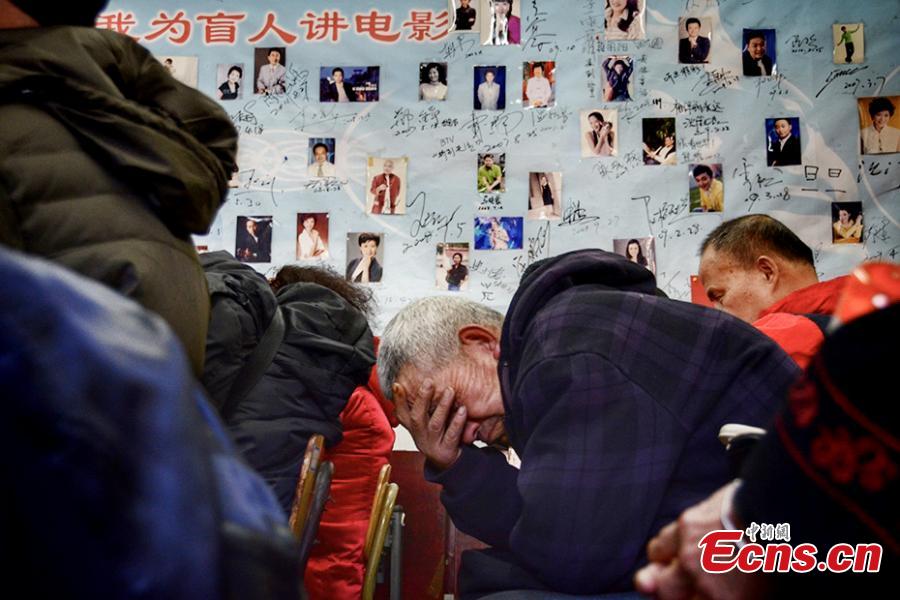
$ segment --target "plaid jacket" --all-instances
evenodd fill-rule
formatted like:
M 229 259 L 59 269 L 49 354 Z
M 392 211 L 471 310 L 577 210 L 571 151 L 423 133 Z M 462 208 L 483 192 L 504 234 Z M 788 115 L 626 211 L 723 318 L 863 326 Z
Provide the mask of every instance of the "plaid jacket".
M 572 252 L 550 260 L 528 275 L 512 301 L 503 329 L 499 370 L 510 440 L 523 461 L 520 472 L 508 466 L 496 450 L 467 448 L 451 469 L 428 477 L 444 485 L 442 500 L 458 528 L 496 547 L 510 551 L 517 563 L 553 590 L 583 594 L 629 589 L 634 571 L 645 562 L 645 544 L 660 528 L 729 480 L 727 458 L 716 437 L 720 426 L 731 421 L 765 427 L 800 370 L 776 344 L 750 326 L 719 311 L 655 296 L 655 280 L 649 271 L 614 254 L 596 250 Z

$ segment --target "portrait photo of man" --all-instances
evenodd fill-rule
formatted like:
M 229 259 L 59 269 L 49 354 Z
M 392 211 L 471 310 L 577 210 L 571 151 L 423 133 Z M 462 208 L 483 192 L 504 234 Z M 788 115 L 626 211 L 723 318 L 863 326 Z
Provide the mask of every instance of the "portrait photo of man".
M 689 165 L 690 177 L 689 193 L 690 203 L 691 212 L 722 212 L 724 208 L 724 186 L 721 179 L 722 173 L 721 164 L 697 164 Z
M 767 141 L 767 166 L 783 166 L 798 165 L 802 163 L 799 119 L 791 117 L 782 117 L 771 119 L 766 119 Z
M 476 66 L 474 70 L 474 110 L 503 110 L 505 106 L 505 82 L 506 66 Z
M 256 48 L 254 52 L 257 73 L 256 86 L 256 93 L 267 95 L 284 93 L 286 88 L 285 47 L 278 48 Z
M 438 243 L 437 247 L 436 262 L 436 286 L 438 290 L 455 291 L 464 291 L 468 289 L 469 277 L 468 259 L 469 255 L 469 243 Z
M 745 29 L 743 35 L 744 48 L 742 54 L 743 75 L 748 76 L 766 76 L 775 74 L 775 29 Z
M 368 192 L 367 212 L 371 214 L 404 214 L 406 210 L 406 186 L 405 182 L 408 162 L 408 158 L 381 158 L 369 157 L 367 170 L 369 179 Z
M 266 263 L 271 262 L 271 230 L 272 216 L 238 216 L 237 221 L 237 227 L 235 255 L 239 261 L 250 263 Z
M 833 25 L 833 62 L 836 64 L 859 64 L 864 62 L 864 23 L 843 23 Z
M 323 67 L 322 84 L 322 88 L 320 91 L 320 101 L 325 102 L 337 102 L 341 103 L 354 102 L 358 101 L 358 96 L 349 82 L 345 78 L 345 70 L 341 67 L 334 67 L 330 69 L 330 76 L 327 75 L 328 67 Z
M 685 64 L 700 64 L 709 62 L 711 43 L 710 33 L 711 29 L 711 19 L 707 17 L 700 18 L 694 17 L 680 18 L 679 43 L 679 62 Z
M 456 31 L 461 32 L 468 32 L 473 31 L 477 26 L 478 10 L 472 6 L 472 0 L 451 0 L 451 4 L 454 9 L 455 19 L 454 26 Z
M 311 138 L 309 141 L 309 162 L 307 170 L 307 176 L 317 178 L 334 177 L 336 174 L 336 169 L 334 164 L 335 150 L 335 138 Z
M 478 192 L 488 194 L 505 192 L 505 181 L 504 174 L 505 154 L 479 154 L 479 165 L 477 169 L 477 188 Z

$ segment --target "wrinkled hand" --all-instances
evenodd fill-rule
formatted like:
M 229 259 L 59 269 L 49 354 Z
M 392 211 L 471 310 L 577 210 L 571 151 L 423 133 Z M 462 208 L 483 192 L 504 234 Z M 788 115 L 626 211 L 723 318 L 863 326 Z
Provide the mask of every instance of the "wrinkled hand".
M 444 470 L 454 463 L 460 454 L 460 439 L 466 420 L 466 409 L 461 406 L 451 413 L 455 394 L 451 388 L 444 389 L 438 397 L 433 382 L 426 378 L 417 392 L 409 397 L 406 402 L 399 402 L 396 406 L 396 413 L 399 420 L 410 432 L 417 447 L 436 468 Z M 429 410 L 437 396 L 437 405 L 430 414 Z
M 696 598 L 707 598 L 717 600 L 732 600 L 761 597 L 764 593 L 761 588 L 763 583 L 758 575 L 742 573 L 736 569 L 724 574 L 708 574 L 701 567 L 699 542 L 708 531 L 723 529 L 721 511 L 723 500 L 736 483 L 729 483 L 702 502 L 684 511 L 677 521 L 666 526 L 648 543 L 647 551 L 650 564 L 638 571 L 633 579 L 638 592 L 665 600 L 676 600 Z

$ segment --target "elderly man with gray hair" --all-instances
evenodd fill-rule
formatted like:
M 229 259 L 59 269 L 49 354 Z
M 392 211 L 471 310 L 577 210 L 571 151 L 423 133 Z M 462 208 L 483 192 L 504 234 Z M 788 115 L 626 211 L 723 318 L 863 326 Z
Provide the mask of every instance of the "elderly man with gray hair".
M 428 297 L 406 307 L 386 326 L 379 356 L 379 377 L 386 396 L 396 403 L 397 415 L 427 458 L 426 478 L 443 486 L 442 501 L 458 528 L 494 547 L 486 552 L 465 554 L 459 585 L 467 597 L 509 589 L 549 590 L 582 595 L 630 589 L 632 573 L 646 562 L 645 544 L 663 525 L 728 481 L 728 463 L 715 437 L 725 422 L 765 425 L 799 371 L 786 354 L 752 327 L 722 312 L 657 296 L 654 277 L 647 269 L 606 251 L 584 249 L 545 261 L 524 277 L 505 318 L 494 310 L 458 297 Z M 477 439 L 489 445 L 507 439 L 523 461 L 520 470 L 509 465 L 498 449 L 472 447 Z

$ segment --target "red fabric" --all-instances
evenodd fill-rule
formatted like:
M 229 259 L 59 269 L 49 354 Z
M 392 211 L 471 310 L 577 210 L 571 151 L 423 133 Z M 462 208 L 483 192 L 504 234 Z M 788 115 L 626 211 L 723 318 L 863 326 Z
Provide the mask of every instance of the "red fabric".
M 839 297 L 848 280 L 848 276 L 842 276 L 834 279 L 809 286 L 793 292 L 764 310 L 753 325 L 779 344 L 801 368 L 805 369 L 823 341 L 824 336 L 820 328 L 802 314 L 832 314 L 835 310 Z
M 305 574 L 305 584 L 311 600 L 357 600 L 361 597 L 365 563 L 363 549 L 379 472 L 382 466 L 388 463 L 395 439 L 392 423 L 395 419 L 392 404 L 381 395 L 375 367 L 373 367 L 368 386 L 357 387 L 341 414 L 343 440 L 327 452 L 325 458 L 332 461 L 335 467 L 329 499 L 322 514 L 316 543 L 313 547 Z

